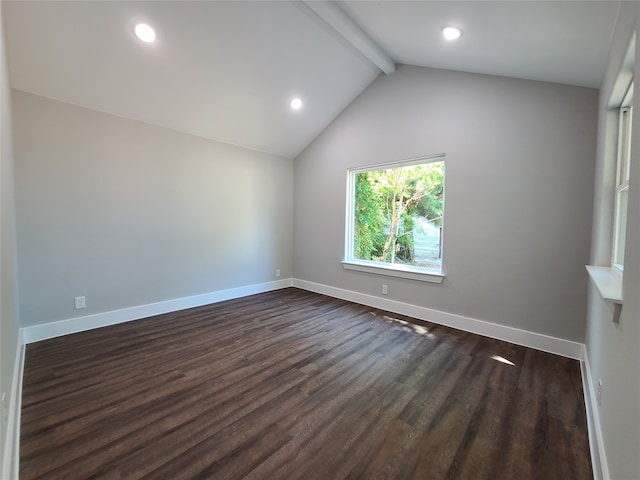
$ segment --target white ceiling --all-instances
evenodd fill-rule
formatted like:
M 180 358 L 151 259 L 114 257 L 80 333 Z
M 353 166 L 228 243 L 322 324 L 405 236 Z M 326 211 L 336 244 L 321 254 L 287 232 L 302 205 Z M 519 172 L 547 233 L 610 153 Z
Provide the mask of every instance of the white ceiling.
M 599 86 L 620 1 L 475 1 L 371 2 L 192 2 L 178 1 L 132 2 L 123 1 L 77 2 L 47 1 L 43 2 L 3 1 L 11 83 L 14 88 L 110 113 L 286 157 L 293 158 L 383 71 L 392 72 L 395 63 L 442 68 L 594 87 Z M 141 20 L 154 25 L 159 39 L 154 45 L 143 44 L 132 35 L 132 27 Z M 456 43 L 441 39 L 441 28 L 451 23 L 463 28 L 463 36 Z M 288 101 L 299 95 L 305 103 L 301 111 L 291 112 Z
M 493 1 L 367 2 L 349 1 L 342 4 L 345 10 L 397 63 L 466 71 L 599 88 L 603 73 L 620 1 Z M 460 26 L 464 35 L 454 43 L 443 40 L 440 29 L 447 25 Z

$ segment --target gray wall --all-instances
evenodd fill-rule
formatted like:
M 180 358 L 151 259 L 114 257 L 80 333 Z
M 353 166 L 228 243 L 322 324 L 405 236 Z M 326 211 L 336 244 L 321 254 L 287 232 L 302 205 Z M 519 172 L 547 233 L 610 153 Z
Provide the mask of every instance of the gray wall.
M 11 133 L 11 101 L 5 48 L 4 27 L 2 19 L 2 9 L 0 8 L 0 167 L 0 388 L 9 400 L 13 379 L 13 372 L 17 351 L 19 314 L 18 313 L 16 236 L 15 217 L 13 155 Z M 6 440 L 7 427 L 4 415 L 0 415 L 1 419 L 0 442 L 0 457 L 2 457 Z M 3 467 L 0 463 L 0 473 Z
M 638 89 L 640 74 L 640 45 L 636 44 L 634 113 L 632 139 L 630 186 L 623 289 L 623 304 L 619 326 L 612 322 L 612 306 L 603 301 L 595 288 L 589 287 L 586 345 L 592 385 L 597 385 L 598 379 L 603 381 L 602 406 L 595 406 L 599 417 L 602 437 L 610 479 L 640 479 L 640 368 L 640 137 L 640 95 Z M 591 264 L 608 266 L 611 258 L 611 243 L 613 223 L 613 186 L 615 182 L 615 157 L 606 153 L 605 140 L 612 132 L 606 128 L 609 114 L 607 105 L 635 26 L 640 19 L 640 2 L 623 2 L 614 34 L 606 72 L 601 89 L 599 112 L 599 121 L 593 228 Z
M 14 135 L 21 324 L 26 326 L 276 280 L 275 269 L 281 269 L 283 279 L 292 276 L 292 233 L 293 161 L 74 106 L 15 90 L 13 94 Z M 86 296 L 87 309 L 74 311 L 74 296 Z
M 371 295 L 380 295 L 382 283 L 388 284 L 389 299 L 580 342 L 584 341 L 587 285 L 585 266 L 589 261 L 597 116 L 598 90 L 553 84 L 406 66 L 401 66 L 392 76 L 380 76 L 295 160 L 294 275 L 299 279 Z M 446 194 L 443 269 L 447 276 L 442 286 L 343 270 L 346 172 L 348 168 L 427 155 L 446 152 Z

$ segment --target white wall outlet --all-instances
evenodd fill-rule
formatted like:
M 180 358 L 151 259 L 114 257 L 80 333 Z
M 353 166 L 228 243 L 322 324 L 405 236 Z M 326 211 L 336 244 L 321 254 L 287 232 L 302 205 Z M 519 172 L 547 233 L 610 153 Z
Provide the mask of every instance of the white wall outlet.
M 382 287 L 382 294 L 387 295 L 388 291 L 388 286 L 385 284 L 383 284 Z
M 600 407 L 602 403 L 602 396 L 603 388 L 603 384 L 601 379 L 598 380 L 597 398 L 597 402 Z
M 276 269 L 275 273 L 278 278 L 281 276 L 281 271 L 280 269 Z
M 84 296 L 80 296 L 74 298 L 75 309 L 82 309 L 86 307 L 86 297 Z

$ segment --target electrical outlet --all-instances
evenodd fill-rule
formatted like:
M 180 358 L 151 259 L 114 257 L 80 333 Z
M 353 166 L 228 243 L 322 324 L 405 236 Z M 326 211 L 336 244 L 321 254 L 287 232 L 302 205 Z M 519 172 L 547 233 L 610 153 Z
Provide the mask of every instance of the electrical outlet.
M 86 297 L 84 296 L 80 296 L 74 298 L 75 309 L 84 309 L 86 306 Z
M 597 402 L 600 407 L 602 403 L 603 384 L 601 379 L 598 380 L 597 398 Z
M 281 276 L 281 271 L 280 269 L 276 269 L 275 273 L 278 278 Z
M 385 284 L 383 284 L 382 287 L 382 294 L 387 295 L 388 291 L 388 286 Z

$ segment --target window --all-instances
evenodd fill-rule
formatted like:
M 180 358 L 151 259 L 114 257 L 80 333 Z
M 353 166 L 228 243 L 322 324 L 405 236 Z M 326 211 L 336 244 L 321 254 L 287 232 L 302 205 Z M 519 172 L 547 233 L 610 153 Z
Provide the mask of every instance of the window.
M 633 93 L 633 81 L 627 90 L 619 110 L 619 117 L 617 159 L 616 186 L 615 192 L 614 223 L 612 265 L 623 271 L 624 261 L 628 194 L 629 190 L 630 155 L 631 137 L 631 129 L 633 109 L 632 105 Z
M 443 154 L 432 157 L 349 170 L 347 190 L 347 218 L 344 268 L 441 283 L 442 279 L 442 251 L 444 208 L 444 175 L 445 159 Z
M 623 300 L 623 280 L 626 228 L 628 212 L 627 207 L 628 200 L 633 108 L 633 92 L 634 88 L 633 73 L 635 69 L 635 49 L 636 41 L 634 33 L 631 39 L 619 73 L 613 86 L 607 107 L 604 153 L 603 161 L 607 172 L 603 176 L 603 185 L 605 192 L 614 187 L 615 197 L 599 199 L 604 201 L 607 207 L 613 199 L 613 221 L 611 261 L 609 266 L 588 265 L 586 268 L 593 283 L 600 295 L 605 301 L 613 305 L 613 323 L 619 323 Z M 616 173 L 610 177 L 609 172 Z

